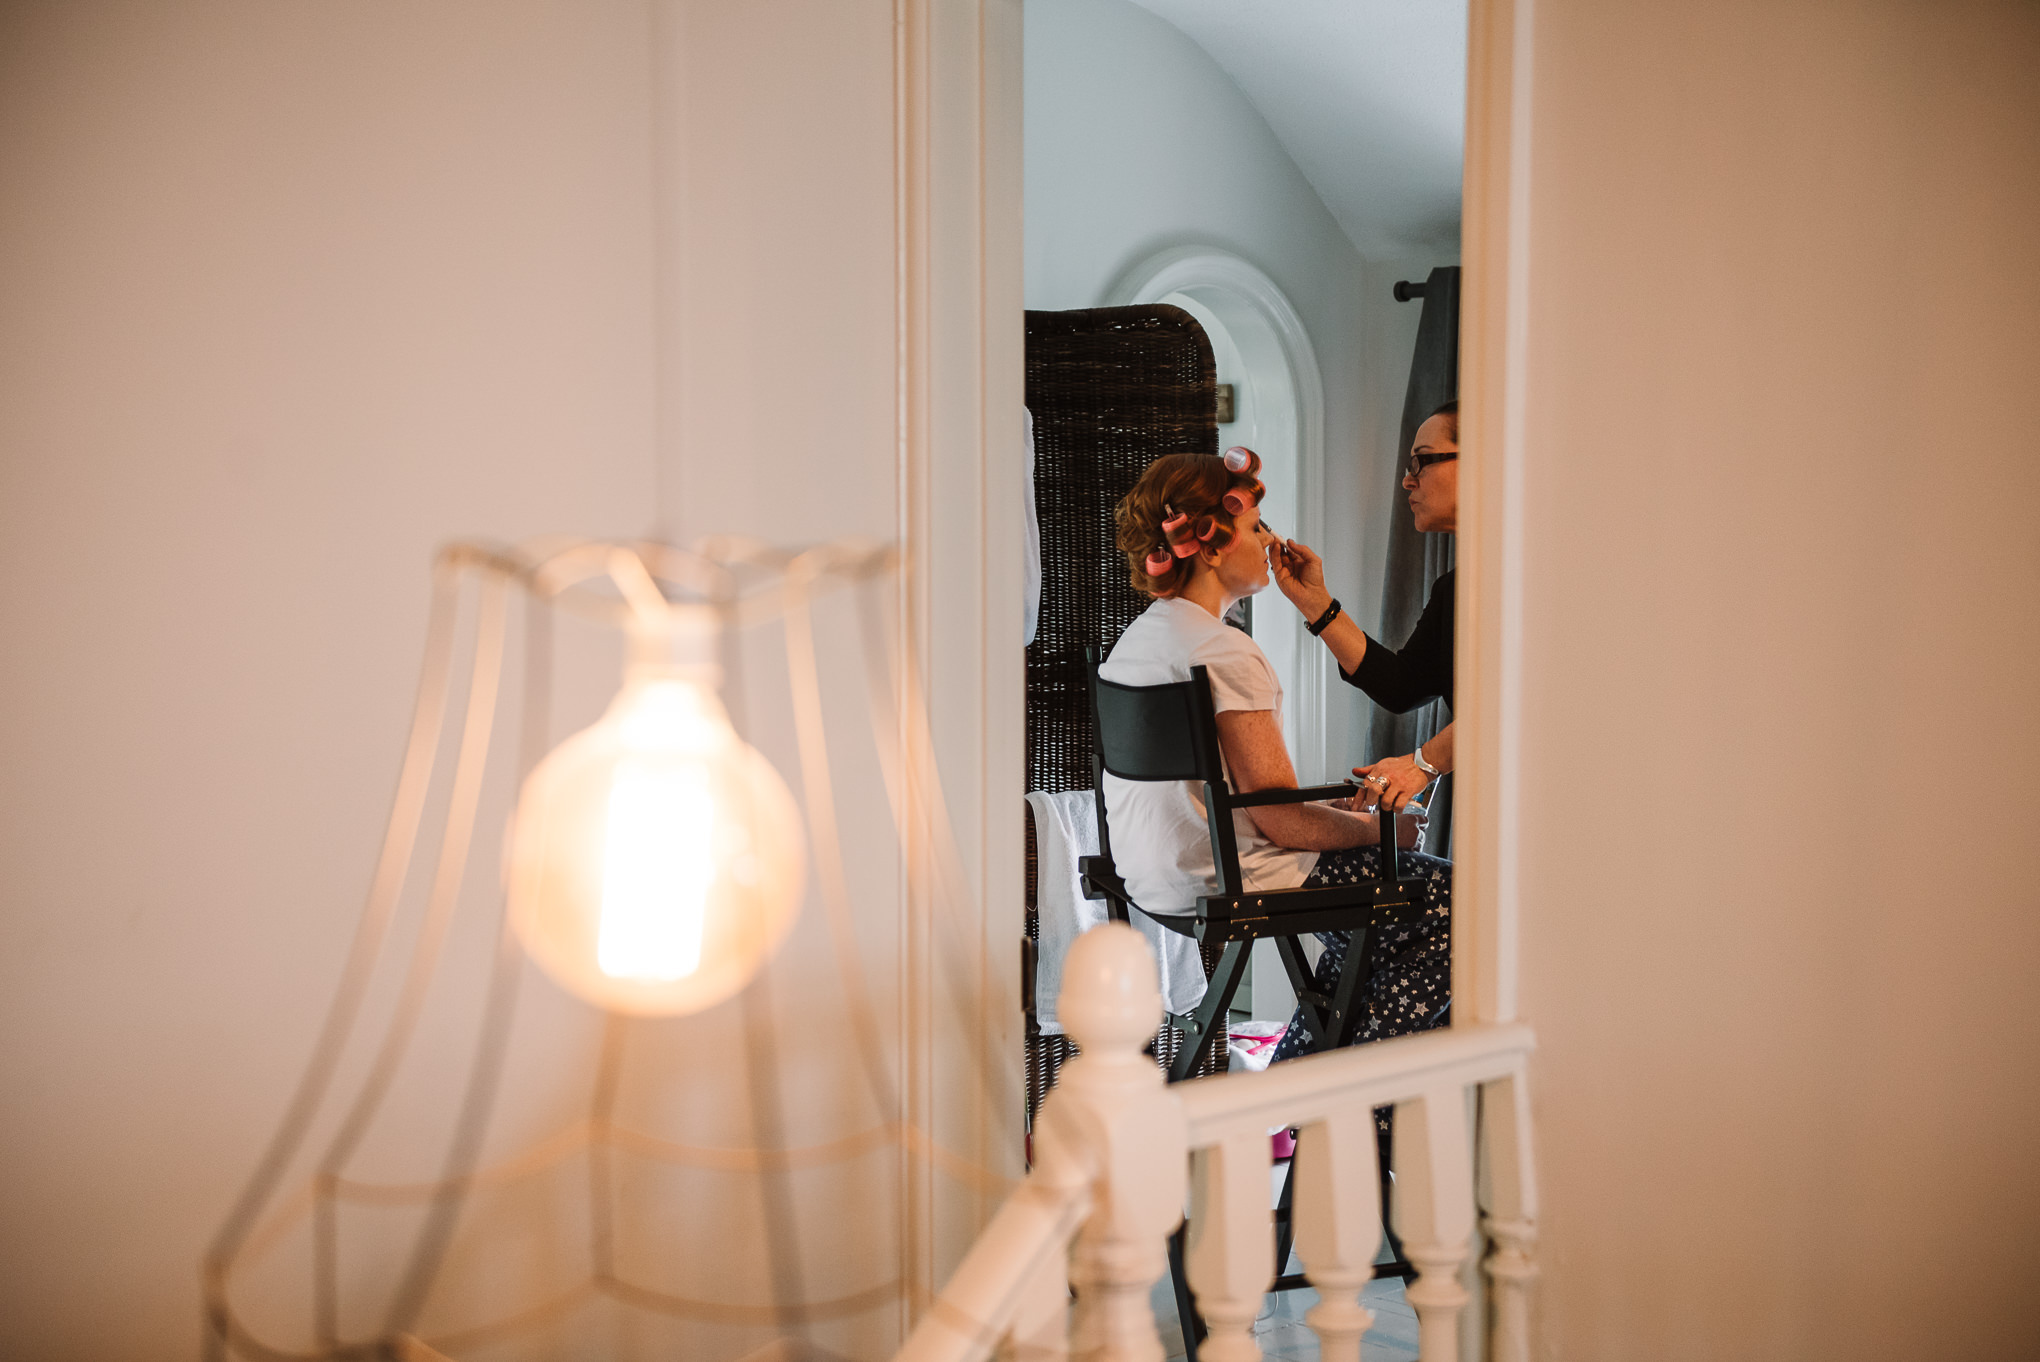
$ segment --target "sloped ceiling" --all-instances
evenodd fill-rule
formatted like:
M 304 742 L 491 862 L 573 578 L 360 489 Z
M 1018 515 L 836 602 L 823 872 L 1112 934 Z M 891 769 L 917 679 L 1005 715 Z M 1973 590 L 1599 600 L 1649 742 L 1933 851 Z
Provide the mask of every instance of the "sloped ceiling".
M 1457 245 L 1464 132 L 1466 28 L 1465 0 L 1133 0 L 1182 31 L 1213 57 L 1254 104 L 1360 252 L 1371 257 Z

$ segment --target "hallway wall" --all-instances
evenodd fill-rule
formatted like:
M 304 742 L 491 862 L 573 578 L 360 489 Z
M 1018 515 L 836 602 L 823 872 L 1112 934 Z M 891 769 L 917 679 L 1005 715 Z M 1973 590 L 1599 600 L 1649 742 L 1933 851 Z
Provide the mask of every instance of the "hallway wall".
M 345 6 L 14 3 L 0 16 L 0 691 L 0 1168 L 0 1354 L 45 1359 L 190 1359 L 199 1347 L 199 1257 L 281 1113 L 337 979 L 386 817 L 422 651 L 432 551 L 452 537 L 753 533 L 779 543 L 899 532 L 893 373 L 892 7 L 827 0 L 763 7 L 712 0 L 370 0 Z M 490 786 L 447 977 L 360 1173 L 392 1181 L 434 1177 L 471 1048 L 512 781 Z M 771 1299 L 757 1180 L 638 1164 L 625 1169 L 624 1250 L 641 1279 L 713 1300 Z M 478 1198 L 432 1326 L 478 1323 L 551 1296 L 586 1275 L 586 1166 L 571 1160 L 514 1195 Z M 669 1138 L 722 1147 L 754 1142 L 739 1003 L 635 1030 L 620 1118 Z M 833 953 L 814 904 L 773 972 L 789 1144 L 838 1137 L 873 1123 L 845 1027 L 812 1025 L 816 1008 L 841 1007 Z M 529 970 L 493 1156 L 521 1148 L 586 1111 L 601 1020 Z M 881 1286 L 899 1266 L 885 1154 L 801 1178 L 810 1299 Z M 841 794 L 865 956 L 885 1018 L 897 1015 L 898 854 L 870 743 L 841 738 Z M 599 1303 L 535 1337 L 528 1355 L 733 1357 L 763 1342 L 762 1330 L 621 1317 Z M 590 721 L 616 685 L 617 640 L 565 624 L 554 733 Z M 252 1321 L 287 1346 L 305 1343 L 306 1261 L 300 1237 L 242 1293 Z M 751 652 L 745 689 L 767 753 L 794 778 L 783 655 L 767 643 Z M 390 1273 L 403 1216 L 362 1211 L 344 1223 L 351 1287 L 368 1295 Z M 882 1354 L 901 1317 L 891 1301 L 813 1334 L 836 1350 Z M 858 677 L 856 623 L 831 610 L 818 642 L 825 663 Z M 832 690 L 845 735 L 865 732 L 864 694 L 849 680 Z M 857 1256 L 832 1253 L 844 1215 L 869 1228 Z
M 422 652 L 432 551 L 452 536 L 640 532 L 653 522 L 651 238 L 642 3 L 8 5 L 0 19 L 0 312 L 0 577 L 5 914 L 0 914 L 0 1207 L 2 1352 L 25 1358 L 184 1359 L 197 1354 L 199 1256 L 280 1113 L 338 976 L 385 819 Z M 443 1087 L 462 1069 L 453 1047 L 428 1051 L 422 1079 Z M 564 704 L 599 702 L 601 663 Z M 593 1039 L 563 1011 L 558 1044 Z
M 2040 965 L 2040 441 L 2026 415 L 2040 353 L 2040 12 L 2022 4 L 1666 6 L 1554 0 L 1537 4 L 1528 436 L 1522 932 L 1543 1177 L 1541 1356 L 1565 1360 L 2030 1358 L 2040 1196 L 2040 1013 L 2032 1006 Z

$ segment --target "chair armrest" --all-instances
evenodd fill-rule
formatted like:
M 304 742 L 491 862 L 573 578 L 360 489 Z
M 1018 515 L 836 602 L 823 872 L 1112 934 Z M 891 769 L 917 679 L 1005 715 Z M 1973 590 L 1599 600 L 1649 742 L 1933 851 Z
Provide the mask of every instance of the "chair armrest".
M 1355 927 L 1379 928 L 1390 924 L 1420 920 L 1425 912 L 1415 880 L 1393 883 L 1377 880 L 1363 880 L 1355 884 L 1247 892 L 1239 895 L 1203 895 L 1197 899 L 1197 913 L 1207 924 L 1199 940 L 1230 939 L 1236 936 L 1291 935 L 1307 931 L 1346 930 Z
M 1083 856 L 1078 859 L 1081 886 L 1087 898 L 1093 900 L 1108 899 L 1130 905 L 1130 893 L 1111 860 L 1103 856 Z
M 1346 783 L 1296 789 L 1270 789 L 1232 796 L 1228 802 L 1235 808 L 1322 801 L 1350 797 L 1360 789 L 1355 782 Z

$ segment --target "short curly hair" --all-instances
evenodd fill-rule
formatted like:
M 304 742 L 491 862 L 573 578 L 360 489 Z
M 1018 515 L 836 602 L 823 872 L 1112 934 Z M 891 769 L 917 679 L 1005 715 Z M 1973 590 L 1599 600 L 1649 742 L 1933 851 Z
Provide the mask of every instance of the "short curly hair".
M 1126 555 L 1131 587 L 1149 596 L 1171 596 L 1187 584 L 1194 570 L 1187 566 L 1199 548 L 1225 549 L 1237 538 L 1235 516 L 1262 499 L 1266 490 L 1257 477 L 1261 461 L 1252 451 L 1241 450 L 1248 464 L 1244 471 L 1233 471 L 1223 458 L 1206 454 L 1180 453 L 1160 457 L 1147 466 L 1136 485 L 1115 507 L 1116 545 Z M 1166 558 L 1167 564 L 1160 573 L 1148 570 Z

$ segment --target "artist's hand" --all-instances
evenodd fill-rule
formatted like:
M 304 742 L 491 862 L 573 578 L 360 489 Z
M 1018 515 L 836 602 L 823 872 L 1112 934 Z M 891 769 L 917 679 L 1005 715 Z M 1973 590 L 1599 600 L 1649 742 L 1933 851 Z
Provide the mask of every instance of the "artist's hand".
M 1277 540 L 1269 546 L 1268 555 L 1271 576 L 1282 593 L 1299 611 L 1306 621 L 1315 621 L 1329 606 L 1332 598 L 1325 586 L 1322 559 L 1307 546 L 1296 540 Z
M 1371 806 L 1384 806 L 1392 811 L 1401 810 L 1430 784 L 1431 778 L 1418 768 L 1410 755 L 1384 759 L 1365 767 L 1353 767 L 1353 774 L 1363 786 L 1358 798 Z

